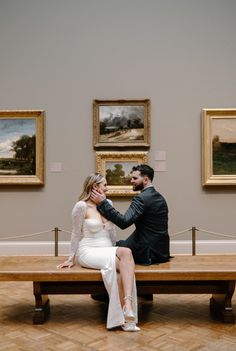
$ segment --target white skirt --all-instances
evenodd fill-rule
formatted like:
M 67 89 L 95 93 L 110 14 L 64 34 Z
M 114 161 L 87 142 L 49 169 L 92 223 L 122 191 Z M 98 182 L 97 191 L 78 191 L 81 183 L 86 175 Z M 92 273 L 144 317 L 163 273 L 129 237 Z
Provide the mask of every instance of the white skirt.
M 109 296 L 109 302 L 107 320 L 107 328 L 110 329 L 119 326 L 123 325 L 125 323 L 124 316 L 122 308 L 120 301 L 118 285 L 118 279 L 120 279 L 120 274 L 116 270 L 116 251 L 118 247 L 114 247 L 108 237 L 102 237 L 96 238 L 84 237 L 80 242 L 79 246 L 78 255 L 78 261 L 81 266 L 88 268 L 96 269 L 100 269 L 102 275 L 103 281 Z M 137 304 L 136 283 L 134 278 L 133 291 L 132 290 L 133 301 L 133 308 L 136 316 L 137 316 Z M 138 322 L 137 317 L 136 318 L 136 323 Z

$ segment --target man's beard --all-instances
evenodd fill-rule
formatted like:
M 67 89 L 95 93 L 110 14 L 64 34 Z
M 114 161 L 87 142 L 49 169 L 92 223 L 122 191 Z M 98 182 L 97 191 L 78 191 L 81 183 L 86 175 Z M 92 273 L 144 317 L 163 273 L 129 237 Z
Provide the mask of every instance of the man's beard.
M 137 185 L 133 185 L 133 190 L 136 191 L 140 191 L 144 189 L 144 185 L 143 182 Z

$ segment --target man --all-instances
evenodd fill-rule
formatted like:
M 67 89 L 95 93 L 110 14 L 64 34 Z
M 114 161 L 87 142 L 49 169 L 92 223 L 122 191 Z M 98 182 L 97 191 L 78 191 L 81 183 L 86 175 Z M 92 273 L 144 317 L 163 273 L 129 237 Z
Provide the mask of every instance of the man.
M 138 195 L 134 197 L 127 211 L 123 214 L 119 213 L 106 199 L 104 194 L 101 194 L 96 191 L 92 192 L 91 198 L 97 205 L 98 211 L 106 218 L 116 224 L 119 228 L 124 229 L 134 224 L 136 228 L 134 232 L 125 240 L 121 240 L 117 242 L 117 246 L 129 247 L 132 251 L 135 263 L 145 265 L 155 264 L 165 262 L 170 259 L 169 248 L 168 221 L 168 209 L 167 204 L 164 198 L 160 193 L 156 191 L 152 183 L 154 175 L 154 170 L 149 166 L 145 164 L 141 164 L 132 168 L 131 181 L 134 191 L 141 191 Z

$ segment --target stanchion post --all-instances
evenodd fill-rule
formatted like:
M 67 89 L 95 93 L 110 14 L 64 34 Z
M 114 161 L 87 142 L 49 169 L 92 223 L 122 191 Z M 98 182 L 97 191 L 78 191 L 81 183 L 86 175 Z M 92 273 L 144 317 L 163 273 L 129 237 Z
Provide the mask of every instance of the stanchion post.
M 58 234 L 59 230 L 58 227 L 55 227 L 54 230 L 55 245 L 55 256 L 58 256 Z
M 193 256 L 196 255 L 196 227 L 192 227 L 192 254 Z

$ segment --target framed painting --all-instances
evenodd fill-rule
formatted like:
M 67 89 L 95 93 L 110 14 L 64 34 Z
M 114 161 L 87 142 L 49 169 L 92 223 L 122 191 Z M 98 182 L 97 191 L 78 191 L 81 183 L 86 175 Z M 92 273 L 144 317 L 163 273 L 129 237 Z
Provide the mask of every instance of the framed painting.
M 142 100 L 93 100 L 93 143 L 95 149 L 104 148 L 120 148 L 124 147 L 129 148 L 140 148 L 144 149 L 150 147 L 150 99 L 146 99 Z
M 203 109 L 202 112 L 202 186 L 211 185 L 236 185 L 236 109 Z
M 134 192 L 130 183 L 131 178 L 131 174 L 132 167 L 138 164 L 148 163 L 148 157 L 147 152 L 143 152 L 139 151 L 135 152 L 111 152 L 106 151 L 102 152 L 96 152 L 96 171 L 103 175 L 107 181 L 108 189 L 107 196 L 133 196 L 139 192 Z
M 44 185 L 44 111 L 40 110 L 0 110 L 0 185 Z

